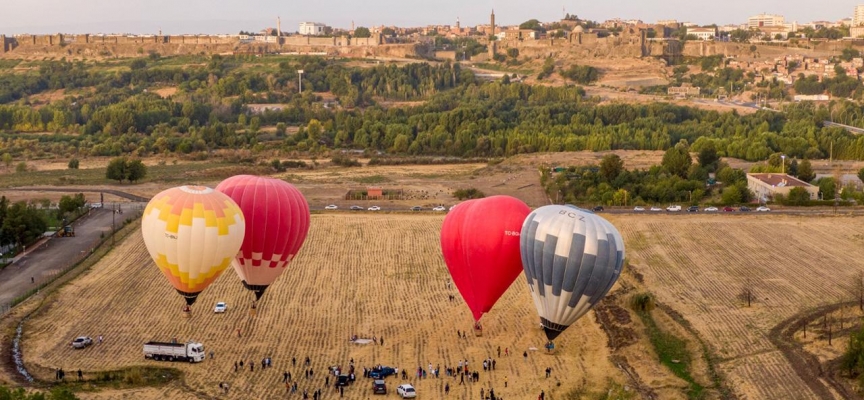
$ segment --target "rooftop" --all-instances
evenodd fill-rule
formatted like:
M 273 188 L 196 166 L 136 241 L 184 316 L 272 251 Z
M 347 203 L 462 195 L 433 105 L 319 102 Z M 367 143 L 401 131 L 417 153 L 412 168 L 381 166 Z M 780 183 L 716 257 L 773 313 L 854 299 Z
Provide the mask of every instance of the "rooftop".
M 748 175 L 769 185 L 781 187 L 809 187 L 813 186 L 808 183 L 786 174 L 768 173 L 753 173 Z

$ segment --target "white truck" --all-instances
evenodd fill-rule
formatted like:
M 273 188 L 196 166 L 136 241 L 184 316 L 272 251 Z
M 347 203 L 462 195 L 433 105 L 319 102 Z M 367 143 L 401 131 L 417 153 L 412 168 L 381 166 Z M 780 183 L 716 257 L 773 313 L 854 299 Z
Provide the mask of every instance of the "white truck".
M 152 359 L 158 361 L 187 361 L 191 363 L 202 362 L 205 357 L 204 347 L 201 343 L 191 342 L 187 343 L 161 342 L 151 342 L 144 343 L 143 350 L 145 359 Z

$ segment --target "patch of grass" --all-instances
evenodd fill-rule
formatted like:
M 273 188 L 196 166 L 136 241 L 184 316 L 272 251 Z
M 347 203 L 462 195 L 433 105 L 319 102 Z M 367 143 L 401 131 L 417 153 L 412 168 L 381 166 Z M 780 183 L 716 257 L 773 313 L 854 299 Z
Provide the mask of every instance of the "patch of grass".
M 85 374 L 87 379 L 83 381 L 77 381 L 74 371 L 67 371 L 67 381 L 56 384 L 54 388 L 64 388 L 76 392 L 91 392 L 103 389 L 125 389 L 150 386 L 159 387 L 183 377 L 183 372 L 176 369 L 159 367 L 146 367 L 138 366 L 118 370 L 106 371 Z
M 691 357 L 687 349 L 687 345 L 686 341 L 670 333 L 660 330 L 650 312 L 637 312 L 646 327 L 649 339 L 662 364 L 671 370 L 673 374 L 686 381 L 689 385 L 686 393 L 689 399 L 701 399 L 705 388 L 697 382 L 690 374 Z
M 0 176 L 0 187 L 15 187 L 39 185 L 55 185 L 59 186 L 76 185 L 106 185 L 117 184 L 115 180 L 110 180 L 105 177 L 106 168 L 94 168 L 73 170 L 64 169 L 29 172 L 25 174 L 8 174 Z M 209 162 L 186 163 L 147 166 L 147 177 L 137 183 L 152 182 L 186 182 L 197 179 L 219 179 L 236 174 L 237 164 Z M 127 182 L 119 186 L 130 186 Z
M 388 177 L 380 175 L 372 175 L 374 176 L 369 176 L 357 178 L 354 180 L 359 183 L 370 184 L 382 183 L 392 181 Z

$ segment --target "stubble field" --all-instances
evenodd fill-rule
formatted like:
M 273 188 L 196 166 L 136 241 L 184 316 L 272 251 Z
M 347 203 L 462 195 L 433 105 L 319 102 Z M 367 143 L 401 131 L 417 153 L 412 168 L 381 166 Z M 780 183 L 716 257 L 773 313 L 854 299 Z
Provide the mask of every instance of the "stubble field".
M 769 339 L 769 331 L 782 321 L 804 311 L 820 306 L 854 300 L 850 287 L 858 273 L 864 269 L 862 246 L 864 238 L 860 217 L 812 217 L 767 215 L 736 216 L 722 215 L 681 216 L 658 215 L 654 216 L 623 216 L 611 218 L 624 236 L 630 261 L 660 301 L 670 306 L 688 320 L 719 358 L 719 367 L 740 396 L 755 399 L 809 399 L 822 398 L 798 376 L 790 363 Z M 748 308 L 739 297 L 749 281 L 756 298 L 752 306 Z
M 52 302 L 27 324 L 24 343 L 26 364 L 42 379 L 52 379 L 54 367 L 72 371 L 81 368 L 89 378 L 96 371 L 140 365 L 166 365 L 143 359 L 141 345 L 148 340 L 198 340 L 216 356 L 200 364 L 172 364 L 185 372 L 185 392 L 174 385 L 168 388 L 92 394 L 92 398 L 165 398 L 192 391 L 203 397 L 249 398 L 282 398 L 286 390 L 281 382 L 283 371 L 290 371 L 302 390 L 322 389 L 326 399 L 339 394 L 324 385 L 325 369 L 333 364 L 345 367 L 353 357 L 362 376 L 362 367 L 383 364 L 407 369 L 422 398 L 441 398 L 446 381 L 452 386 L 450 396 L 458 399 L 477 398 L 482 387 L 508 399 L 534 398 L 543 389 L 550 398 L 566 398 L 566 394 L 578 386 L 588 393 L 603 393 L 612 380 L 623 383 L 624 378 L 609 360 L 605 335 L 589 315 L 558 339 L 559 353 L 555 356 L 541 355 L 544 339 L 524 281 L 520 277 L 484 320 L 484 337 L 457 338 L 456 330 L 470 329 L 472 317 L 454 289 L 447 290 L 448 275 L 440 253 L 438 238 L 443 215 L 314 215 L 308 240 L 290 268 L 266 293 L 253 318 L 248 311 L 253 295 L 242 287 L 233 270 L 228 270 L 198 299 L 190 319 L 180 318 L 181 300 L 150 260 L 139 233 L 132 236 L 83 276 L 60 290 Z M 439 365 L 442 370 L 468 358 L 472 370 L 480 370 L 480 383 L 458 386 L 458 379 L 417 379 L 414 374 L 418 366 Z M 105 343 L 82 350 L 72 350 L 67 343 L 77 335 L 105 336 Z M 371 381 L 361 378 L 345 392 L 347 399 L 371 397 Z M 384 345 L 356 345 L 347 340 L 352 335 L 384 338 Z M 211 313 L 215 301 L 228 301 L 229 311 L 221 316 Z M 490 373 L 482 371 L 482 359 L 495 357 L 497 370 Z M 305 380 L 302 360 L 310 356 L 314 379 Z M 268 356 L 273 358 L 273 369 L 260 370 L 260 361 Z M 228 396 L 219 395 L 218 382 L 227 382 L 231 388 Z M 233 363 L 245 359 L 246 369 L 235 373 Z M 387 378 L 390 391 L 404 380 Z M 553 368 L 553 378 L 545 379 L 545 368 Z M 257 362 L 255 372 L 249 371 L 248 362 Z M 449 302 L 449 293 L 456 294 L 457 301 Z M 292 368 L 290 358 L 297 357 L 297 366 Z

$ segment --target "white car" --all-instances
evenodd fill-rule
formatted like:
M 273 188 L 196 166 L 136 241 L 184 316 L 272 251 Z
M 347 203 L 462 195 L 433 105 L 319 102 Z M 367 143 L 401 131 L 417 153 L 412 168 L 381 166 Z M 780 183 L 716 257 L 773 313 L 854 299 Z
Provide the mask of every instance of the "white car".
M 706 212 L 715 212 L 719 211 L 717 207 L 715 207 L 711 206 L 713 207 L 708 207 L 703 210 Z
M 326 205 L 325 210 L 335 210 L 339 208 L 335 205 L 331 205 L 333 204 L 327 206 Z
M 414 388 L 411 384 L 402 384 L 397 387 L 396 391 L 398 395 L 402 398 L 416 398 L 416 392 Z
M 80 349 L 84 348 L 91 345 L 93 340 L 89 337 L 83 336 L 81 337 L 77 337 L 77 338 L 73 340 L 71 344 L 73 348 Z
M 679 205 L 671 205 L 666 208 L 666 211 L 671 212 L 680 212 L 681 210 L 681 206 Z
M 765 206 L 761 206 L 756 209 L 757 212 L 767 212 L 771 211 L 770 208 L 769 208 Z
M 214 308 L 214 313 L 225 313 L 227 310 L 227 304 L 224 302 L 217 302 Z
M 658 207 L 651 207 L 650 210 L 652 212 L 658 212 L 662 211 L 662 209 Z
M 378 206 L 373 206 L 368 208 L 368 211 L 379 211 L 382 209 Z
M 443 206 L 438 206 L 433 208 L 433 211 L 446 211 L 446 208 Z
M 103 204 L 101 203 L 91 203 L 90 206 L 91 209 L 102 208 L 103 206 Z
M 644 212 L 645 210 L 645 208 L 640 206 L 635 206 L 637 207 L 634 207 L 633 211 L 638 212 Z

